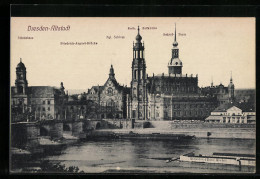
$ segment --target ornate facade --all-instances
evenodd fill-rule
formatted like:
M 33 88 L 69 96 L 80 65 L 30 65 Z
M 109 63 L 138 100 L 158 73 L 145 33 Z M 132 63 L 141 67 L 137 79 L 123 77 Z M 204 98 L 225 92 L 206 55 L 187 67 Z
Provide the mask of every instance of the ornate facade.
M 164 120 L 187 119 L 205 119 L 217 106 L 216 98 L 212 96 L 201 95 L 199 92 L 198 81 L 198 75 L 194 76 L 192 75 L 182 74 L 183 63 L 179 58 L 179 52 L 178 43 L 176 37 L 176 26 L 175 29 L 175 33 L 172 51 L 172 56 L 168 64 L 168 74 L 154 75 L 150 77 L 146 74 L 146 68 L 144 56 L 144 48 L 143 43 L 141 43 L 142 38 L 138 29 L 138 33 L 136 37 L 136 43 L 134 43 L 133 52 L 132 72 L 131 91 L 127 99 L 128 108 L 127 117 L 131 119 L 140 120 Z
M 88 90 L 88 92 L 86 95 L 86 99 L 94 101 L 98 106 L 97 114 L 97 118 L 101 119 L 106 118 L 126 118 L 126 94 L 129 93 L 129 89 L 125 86 L 120 85 L 116 80 L 113 66 L 111 65 L 109 76 L 107 80 L 103 86 L 94 86 Z

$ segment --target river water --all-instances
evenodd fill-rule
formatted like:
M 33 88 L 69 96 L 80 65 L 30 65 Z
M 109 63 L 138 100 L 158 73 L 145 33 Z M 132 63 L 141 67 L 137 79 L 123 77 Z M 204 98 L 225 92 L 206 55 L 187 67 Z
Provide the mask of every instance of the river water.
M 67 146 L 57 153 L 44 156 L 35 160 L 35 161 L 48 160 L 54 163 L 60 162 L 68 167 L 71 166 L 78 166 L 80 170 L 82 170 L 87 173 L 98 173 L 102 172 L 109 173 L 171 173 L 246 173 L 255 171 L 255 167 L 243 167 L 215 164 L 204 164 L 175 161 L 168 163 L 164 162 L 169 158 L 176 158 L 183 154 L 191 152 L 195 152 L 195 154 L 210 155 L 214 152 L 236 153 L 255 154 L 255 140 L 228 139 L 198 139 L 188 140 L 148 140 L 142 139 L 134 140 L 122 139 L 90 141 L 80 141 Z
M 244 167 L 240 168 L 237 166 L 219 165 L 211 164 L 203 164 L 175 161 L 168 163 L 164 162 L 170 158 L 177 158 L 181 155 L 191 152 L 195 152 L 197 154 L 210 155 L 214 152 L 237 153 L 255 154 L 255 140 L 227 139 L 206 139 L 182 140 L 147 140 L 143 139 L 133 140 L 118 140 L 109 140 L 89 141 L 79 142 L 67 147 L 58 155 L 46 156 L 46 159 L 53 161 L 58 161 L 68 166 L 78 166 L 80 170 L 88 173 L 105 172 L 151 172 L 160 173 L 164 172 L 181 173 L 226 173 L 249 172 L 254 172 L 254 168 L 250 167 Z

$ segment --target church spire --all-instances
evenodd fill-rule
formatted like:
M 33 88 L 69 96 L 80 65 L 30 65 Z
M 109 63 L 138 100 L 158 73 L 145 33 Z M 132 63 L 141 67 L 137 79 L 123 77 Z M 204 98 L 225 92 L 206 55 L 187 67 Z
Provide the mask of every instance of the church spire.
M 179 54 L 178 43 L 176 38 L 177 34 L 176 29 L 176 22 L 175 25 L 175 34 L 174 41 L 172 45 L 173 45 L 172 52 L 172 57 L 168 64 L 168 73 L 171 74 L 182 74 L 182 66 L 183 66 L 182 62 L 179 58 Z
M 115 75 L 113 65 L 111 64 L 109 76 L 109 78 L 114 78 Z
M 178 46 L 178 43 L 176 39 L 176 22 L 175 24 L 175 36 L 173 46 L 176 47 Z
M 175 24 L 175 42 L 176 40 L 176 22 Z

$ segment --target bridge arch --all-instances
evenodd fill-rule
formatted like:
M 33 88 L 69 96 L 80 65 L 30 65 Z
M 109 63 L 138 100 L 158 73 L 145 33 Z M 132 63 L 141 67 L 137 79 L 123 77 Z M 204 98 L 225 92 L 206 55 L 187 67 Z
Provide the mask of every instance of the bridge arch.
M 71 126 L 71 125 L 64 123 L 63 126 L 63 131 L 72 131 Z
M 100 122 L 97 122 L 96 125 L 96 129 L 100 129 L 101 127 L 101 126 Z
M 40 136 L 49 136 L 49 128 L 48 130 L 45 126 L 41 126 L 40 129 Z

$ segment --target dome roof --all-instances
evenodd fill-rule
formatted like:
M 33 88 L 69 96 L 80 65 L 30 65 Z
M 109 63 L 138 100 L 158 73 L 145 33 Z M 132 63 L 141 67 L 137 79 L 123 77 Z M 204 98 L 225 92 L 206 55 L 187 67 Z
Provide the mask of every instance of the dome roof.
M 182 63 L 180 59 L 178 58 L 174 58 L 173 60 L 172 58 L 168 65 L 175 66 L 182 66 Z
M 141 35 L 139 33 L 136 37 L 137 42 L 138 41 L 141 41 L 142 39 Z
M 174 41 L 173 46 L 176 47 L 178 46 L 178 42 L 176 41 Z
M 17 65 L 17 68 L 21 68 L 25 69 L 25 65 L 21 62 Z

